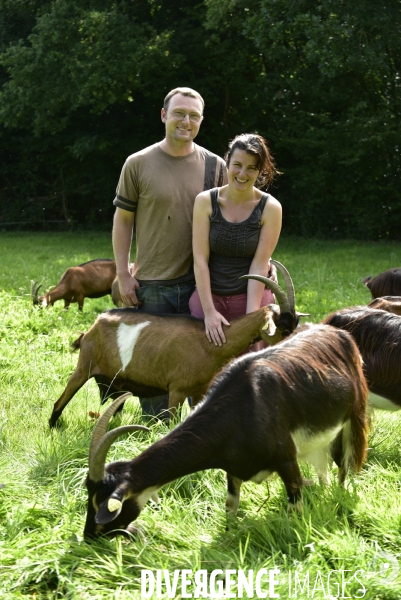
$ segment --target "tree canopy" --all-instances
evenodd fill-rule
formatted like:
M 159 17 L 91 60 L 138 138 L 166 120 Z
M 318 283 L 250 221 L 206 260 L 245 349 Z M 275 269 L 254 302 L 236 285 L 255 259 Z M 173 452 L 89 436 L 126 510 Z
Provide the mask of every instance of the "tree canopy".
M 0 224 L 10 222 L 72 221 L 77 226 L 111 226 L 112 200 L 122 164 L 128 155 L 164 137 L 159 113 L 165 94 L 171 89 L 185 84 L 198 90 L 206 101 L 205 118 L 197 142 L 222 155 L 230 138 L 241 132 L 256 131 L 266 137 L 282 174 L 271 191 L 283 204 L 285 231 L 296 234 L 377 239 L 396 238 L 401 225 L 399 128 L 400 124 L 401 0 L 373 3 L 369 0 L 259 0 L 252 4 L 245 0 L 215 0 L 170 2 L 166 0 L 40 0 L 4 0 L 0 6 L 0 169 L 1 195 Z

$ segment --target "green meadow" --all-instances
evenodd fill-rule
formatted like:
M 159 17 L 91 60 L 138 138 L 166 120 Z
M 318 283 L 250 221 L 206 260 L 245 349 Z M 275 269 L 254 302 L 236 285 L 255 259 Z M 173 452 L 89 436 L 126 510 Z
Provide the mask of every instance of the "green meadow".
M 55 285 L 66 268 L 96 258 L 113 258 L 110 233 L 0 233 L 0 483 L 5 485 L 0 490 L 0 599 L 75 599 L 83 600 L 195 597 L 195 572 L 204 571 L 207 577 L 217 572 L 216 594 L 209 588 L 207 599 L 217 595 L 227 570 L 262 576 L 261 589 L 266 598 L 360 598 L 398 600 L 401 596 L 401 499 L 400 416 L 396 413 L 376 413 L 372 419 L 367 462 L 359 475 L 350 474 L 343 489 L 336 482 L 336 468 L 332 468 L 330 486 L 315 485 L 305 489 L 302 513 L 288 516 L 285 489 L 279 477 L 261 485 L 244 483 L 238 516 L 226 532 L 225 507 L 225 473 L 212 470 L 189 475 L 160 489 L 161 505 L 148 503 L 137 520 L 138 535 L 131 539 L 103 539 L 89 544 L 83 541 L 87 496 L 84 485 L 89 444 L 94 425 L 88 413 L 101 410 L 96 384 L 90 380 L 76 395 L 63 412 L 61 428 L 50 430 L 47 423 L 55 400 L 60 396 L 79 356 L 70 349 L 71 342 L 91 326 L 99 313 L 113 307 L 110 296 L 86 301 L 81 313 L 75 303 L 65 312 L 62 301 L 45 310 L 33 306 L 30 297 L 31 279 L 40 282 L 44 291 Z M 363 277 L 401 264 L 401 244 L 306 240 L 282 236 L 274 257 L 288 267 L 295 285 L 297 310 L 310 313 L 309 321 L 317 322 L 334 309 L 370 302 L 370 292 L 360 283 Z M 118 439 L 109 452 L 108 460 L 129 460 L 167 433 L 169 426 L 157 421 L 149 433 L 141 431 Z M 160 592 L 141 594 L 141 572 L 145 569 L 155 574 L 158 570 L 181 571 L 176 591 L 169 594 L 163 580 Z M 127 400 L 122 416 L 112 420 L 112 426 L 142 422 L 138 398 Z M 219 597 L 252 597 L 231 574 L 232 583 Z M 185 569 L 192 583 L 185 588 L 180 577 Z M 315 477 L 311 467 L 301 466 L 306 477 Z M 269 570 L 275 579 L 269 591 Z M 180 418 L 185 418 L 189 411 L 185 405 Z

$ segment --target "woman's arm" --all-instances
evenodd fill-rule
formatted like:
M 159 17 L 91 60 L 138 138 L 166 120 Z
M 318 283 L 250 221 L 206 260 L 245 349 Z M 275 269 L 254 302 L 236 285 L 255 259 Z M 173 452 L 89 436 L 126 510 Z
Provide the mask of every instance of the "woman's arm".
M 210 275 L 208 263 L 210 252 L 209 236 L 210 228 L 210 218 L 212 211 L 210 191 L 205 191 L 198 195 L 195 200 L 193 222 L 193 247 L 195 279 L 200 299 L 205 316 L 205 329 L 208 340 L 216 345 L 220 346 L 226 341 L 222 327 L 222 324 L 229 325 L 228 321 L 215 309 L 213 302 L 210 283 Z
M 249 274 L 257 274 L 267 276 L 269 268 L 269 262 L 276 246 L 280 235 L 282 220 L 282 211 L 281 204 L 274 198 L 271 195 L 266 203 L 262 216 L 261 223 L 262 224 L 257 248 L 249 270 Z M 265 287 L 263 283 L 255 280 L 249 280 L 247 291 L 247 314 L 256 310 L 260 307 L 263 292 Z

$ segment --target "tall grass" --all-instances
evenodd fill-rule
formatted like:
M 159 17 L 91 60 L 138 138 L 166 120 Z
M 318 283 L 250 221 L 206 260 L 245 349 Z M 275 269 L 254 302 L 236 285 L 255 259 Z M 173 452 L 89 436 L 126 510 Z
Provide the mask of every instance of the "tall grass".
M 344 489 L 338 487 L 333 467 L 332 483 L 326 487 L 315 486 L 304 490 L 304 508 L 300 515 L 287 516 L 284 486 L 278 478 L 267 485 L 244 484 L 238 517 L 226 532 L 224 505 L 226 492 L 224 474 L 218 470 L 193 474 L 162 488 L 160 507 L 149 502 L 136 522 L 140 532 L 134 540 L 101 540 L 89 545 L 82 540 L 87 498 L 83 483 L 87 468 L 88 448 L 93 424 L 87 412 L 100 410 L 98 391 L 92 380 L 81 389 L 65 410 L 61 428 L 51 432 L 47 426 L 53 403 L 62 391 L 78 357 L 70 352 L 70 342 L 88 328 L 100 312 L 113 306 L 110 297 L 86 301 L 82 314 L 74 304 L 66 312 L 61 302 L 44 311 L 32 306 L 29 295 L 31 279 L 39 280 L 45 290 L 56 283 L 66 267 L 99 257 L 112 257 L 110 234 L 0 234 L 0 482 L 6 484 L 0 491 L 0 598 L 128 599 L 141 597 L 140 570 L 173 569 L 240 570 L 280 569 L 276 594 L 289 599 L 289 572 L 296 572 L 303 582 L 309 571 L 310 587 L 297 591 L 297 598 L 329 598 L 328 575 L 331 570 L 331 596 L 397 599 L 401 596 L 400 577 L 389 583 L 395 573 L 391 560 L 400 560 L 401 520 L 399 434 L 401 422 L 398 414 L 375 414 L 370 435 L 368 460 L 361 474 L 350 477 Z M 361 283 L 361 277 L 401 264 L 401 244 L 308 241 L 283 237 L 274 256 L 289 268 L 295 284 L 298 311 L 309 312 L 316 323 L 333 309 L 369 302 L 369 292 Z M 140 432 L 117 441 L 110 450 L 109 460 L 132 458 L 169 429 L 165 424 L 153 424 L 150 434 Z M 126 403 L 122 423 L 141 422 L 139 403 L 135 398 Z M 344 571 L 347 583 L 343 589 L 333 584 L 340 581 Z M 305 466 L 302 471 L 309 477 L 314 474 Z M 362 586 L 353 575 L 361 569 L 359 576 Z M 182 598 L 180 586 L 175 597 Z M 233 585 L 234 598 L 239 590 Z

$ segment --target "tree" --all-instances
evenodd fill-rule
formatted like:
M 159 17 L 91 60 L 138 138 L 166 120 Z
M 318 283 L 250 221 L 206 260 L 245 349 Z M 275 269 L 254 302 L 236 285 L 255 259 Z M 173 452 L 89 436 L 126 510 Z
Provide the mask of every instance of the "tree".
M 285 204 L 285 226 L 297 232 L 307 234 L 369 236 L 374 237 L 395 236 L 401 223 L 399 193 L 400 164 L 398 134 L 400 123 L 400 80 L 401 34 L 400 3 L 395 0 L 380 4 L 334 0 L 291 2 L 284 0 L 262 0 L 256 5 L 251 5 L 245 0 L 206 0 L 208 8 L 208 27 L 222 37 L 234 28 L 241 39 L 252 40 L 263 62 L 260 80 L 265 82 L 263 94 L 268 106 L 264 124 L 260 114 L 258 120 L 260 131 L 272 140 L 285 177 L 280 189 L 289 198 Z M 261 112 L 260 103 L 254 107 Z
M 222 154 L 229 139 L 239 132 L 256 131 L 267 137 L 283 175 L 271 191 L 284 202 L 284 230 L 307 235 L 372 237 L 397 237 L 401 221 L 399 193 L 400 161 L 399 153 L 401 24 L 399 0 L 385 0 L 384 5 L 365 0 L 259 0 L 251 5 L 247 0 L 205 0 L 196 4 L 189 0 L 173 3 L 168 0 L 59 0 L 40 2 L 33 0 L 4 0 L 0 10 L 0 32 L 4 34 L 0 54 L 0 125 L 4 132 L 0 142 L 2 195 L 19 198 L 13 206 L 28 205 L 27 198 L 50 198 L 41 210 L 51 207 L 77 221 L 91 223 L 103 220 L 109 226 L 112 209 L 111 202 L 122 163 L 129 154 L 160 139 L 164 131 L 159 117 L 163 95 L 180 84 L 199 89 L 206 101 L 205 121 L 198 139 L 200 144 Z M 30 204 L 32 215 L 39 206 L 36 200 Z

